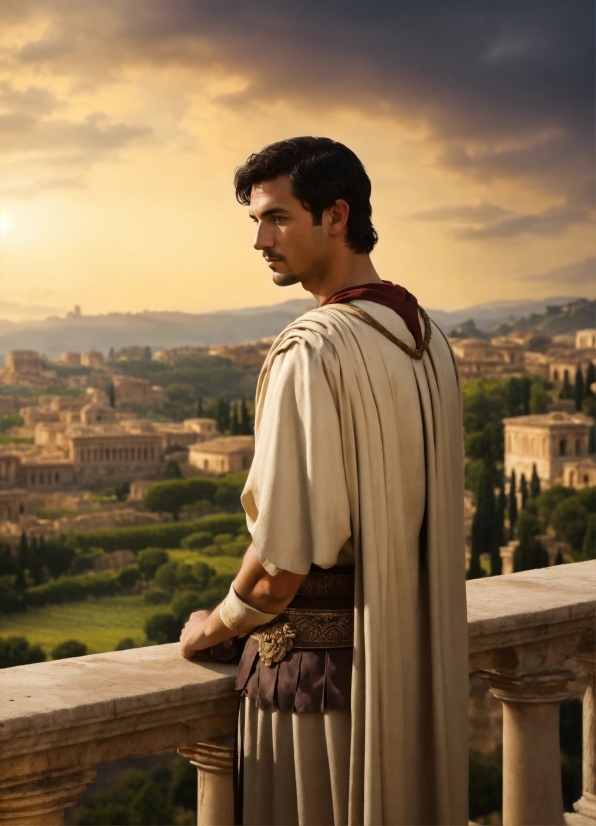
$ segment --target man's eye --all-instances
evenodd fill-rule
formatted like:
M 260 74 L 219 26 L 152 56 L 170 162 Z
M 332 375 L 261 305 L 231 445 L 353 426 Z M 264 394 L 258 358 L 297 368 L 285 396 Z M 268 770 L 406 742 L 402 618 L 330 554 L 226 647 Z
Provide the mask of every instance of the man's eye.
M 282 223 L 284 219 L 283 216 L 273 216 L 273 222 L 276 224 Z

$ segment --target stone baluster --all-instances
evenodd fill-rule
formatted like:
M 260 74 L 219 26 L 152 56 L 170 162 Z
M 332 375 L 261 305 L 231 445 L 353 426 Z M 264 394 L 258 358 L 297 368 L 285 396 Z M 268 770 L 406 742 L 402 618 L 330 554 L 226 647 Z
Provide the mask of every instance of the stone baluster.
M 198 768 L 198 793 L 197 820 L 198 826 L 234 826 L 234 798 L 233 777 L 234 737 L 225 737 L 208 742 L 200 742 L 187 747 L 179 748 L 178 753 L 192 762 Z
M 582 734 L 583 748 L 582 773 L 582 796 L 574 805 L 575 812 L 566 815 L 567 826 L 588 826 L 588 824 L 596 824 L 596 716 L 595 712 L 596 700 L 596 660 L 593 654 L 591 657 L 578 657 L 577 662 L 580 669 L 589 675 L 590 681 L 583 698 L 583 730 Z
M 503 703 L 503 826 L 560 826 L 565 825 L 562 794 L 559 731 L 560 702 L 570 696 L 566 688 L 567 682 L 574 677 L 573 671 L 561 667 L 549 667 L 524 673 L 484 672 L 478 675 L 488 682 L 491 692 Z
M 89 783 L 95 779 L 96 772 L 90 769 L 68 769 L 46 772 L 42 774 L 26 776 L 22 778 L 0 782 L 0 826 L 62 826 L 66 809 L 74 805 Z

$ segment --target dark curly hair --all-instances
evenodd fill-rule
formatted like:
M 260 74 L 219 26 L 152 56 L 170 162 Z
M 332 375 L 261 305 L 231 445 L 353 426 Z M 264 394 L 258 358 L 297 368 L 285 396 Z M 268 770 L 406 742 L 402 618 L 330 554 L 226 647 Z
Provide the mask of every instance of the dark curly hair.
M 347 225 L 347 244 L 355 253 L 370 253 L 379 238 L 371 220 L 372 210 L 370 202 L 371 188 L 370 180 L 361 161 L 349 148 L 342 144 L 327 138 L 305 136 L 288 139 L 268 145 L 259 152 L 251 155 L 244 164 L 236 169 L 234 179 L 236 198 L 242 205 L 249 205 L 251 190 L 254 185 L 285 175 L 289 177 L 294 195 L 299 199 L 305 209 L 312 213 L 314 225 L 321 225 L 323 211 L 331 206 L 339 199 L 345 200 L 350 208 Z

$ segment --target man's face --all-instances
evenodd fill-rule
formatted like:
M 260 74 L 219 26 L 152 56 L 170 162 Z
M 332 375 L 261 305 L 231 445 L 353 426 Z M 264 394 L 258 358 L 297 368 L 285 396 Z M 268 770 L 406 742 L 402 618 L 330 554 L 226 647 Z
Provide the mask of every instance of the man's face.
M 254 186 L 251 192 L 249 212 L 251 218 L 257 225 L 254 248 L 261 251 L 273 274 L 273 282 L 279 286 L 287 286 L 298 283 L 312 283 L 323 277 L 326 269 L 329 250 L 325 225 L 313 226 L 313 216 L 292 193 L 290 180 L 286 175 Z

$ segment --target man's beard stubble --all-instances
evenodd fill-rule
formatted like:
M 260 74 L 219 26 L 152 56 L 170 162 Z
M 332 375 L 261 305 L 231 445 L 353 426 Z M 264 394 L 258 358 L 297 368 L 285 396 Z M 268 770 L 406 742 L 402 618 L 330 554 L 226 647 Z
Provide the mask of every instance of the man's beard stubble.
M 288 273 L 279 273 L 273 272 L 272 277 L 274 284 L 281 287 L 290 286 L 301 282 L 301 278 L 295 273 L 290 272 Z M 267 251 L 263 251 L 263 256 L 267 262 L 274 261 L 284 261 L 286 256 L 274 253 L 268 253 Z

